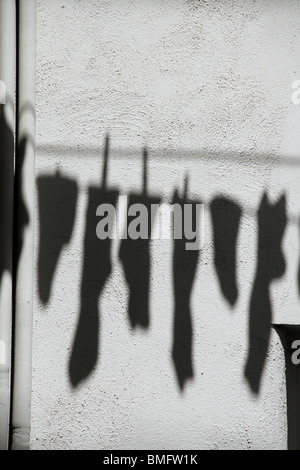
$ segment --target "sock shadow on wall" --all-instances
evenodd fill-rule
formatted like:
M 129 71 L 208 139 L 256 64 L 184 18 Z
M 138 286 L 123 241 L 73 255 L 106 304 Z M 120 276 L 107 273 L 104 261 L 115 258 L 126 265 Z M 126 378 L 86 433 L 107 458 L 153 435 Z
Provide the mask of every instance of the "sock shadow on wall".
M 44 305 L 47 304 L 50 298 L 53 279 L 58 261 L 63 248 L 70 242 L 74 224 L 76 211 L 78 191 L 77 183 L 71 179 L 63 176 L 57 171 L 55 175 L 45 176 L 40 176 L 37 180 L 40 229 L 39 251 L 38 258 L 38 288 L 40 300 Z
M 241 207 L 231 200 L 227 198 L 219 196 L 214 198 L 210 204 L 210 208 L 213 228 L 214 256 L 214 263 L 221 290 L 223 295 L 230 305 L 234 306 L 238 297 L 238 290 L 236 270 L 236 259 L 237 239 L 242 211 Z
M 286 199 L 284 194 L 275 204 L 270 203 L 266 194 L 264 192 L 258 212 L 258 238 L 257 261 L 256 272 L 251 295 L 249 310 L 249 338 L 248 355 L 244 373 L 252 391 L 255 393 L 259 393 L 261 378 L 268 350 L 272 319 L 272 308 L 270 296 L 270 287 L 272 280 L 281 277 L 285 271 L 285 262 L 281 247 L 282 240 L 287 222 L 286 209 Z
M 128 315 L 131 328 L 139 327 L 144 328 L 148 328 L 150 323 L 149 310 L 150 274 L 151 267 L 150 252 L 150 244 L 152 227 L 157 210 L 155 206 L 159 204 L 161 198 L 148 195 L 147 160 L 149 156 L 145 148 L 143 155 L 143 191 L 140 193 L 130 193 L 128 200 L 128 206 L 131 211 L 136 203 L 142 206 L 135 206 L 135 209 L 131 215 L 127 215 L 126 232 L 120 246 L 119 258 L 123 266 L 126 281 L 129 288 L 129 292 Z M 133 239 L 127 235 L 132 223 L 140 234 L 141 238 Z
M 191 250 L 186 249 L 187 238 L 185 236 L 173 240 L 173 271 L 174 305 L 173 337 L 172 356 L 179 387 L 182 392 L 187 380 L 193 378 L 194 374 L 193 365 L 193 330 L 192 313 L 190 303 L 190 299 L 199 256 L 199 249 Z M 202 202 L 188 199 L 187 190 L 188 183 L 186 178 L 184 193 L 181 197 L 176 189 L 173 196 L 173 204 L 178 204 L 182 210 L 183 215 L 185 204 L 190 204 L 192 207 L 192 229 L 196 230 L 196 205 Z M 182 223 L 182 233 L 185 234 L 184 217 Z
M 69 375 L 71 384 L 75 387 L 92 372 L 95 367 L 99 357 L 99 339 L 101 323 L 101 313 L 98 309 L 98 303 L 106 283 L 110 275 L 112 269 L 111 258 L 111 239 L 108 237 L 104 239 L 99 239 L 96 235 L 96 228 L 99 218 L 96 214 L 98 206 L 102 204 L 108 204 L 116 208 L 118 195 L 118 191 L 113 189 L 108 189 L 106 184 L 109 146 L 109 139 L 107 135 L 105 145 L 102 186 L 98 187 L 90 187 L 89 191 L 84 241 L 84 256 L 80 295 L 80 306 L 79 317 L 76 329 L 69 366 Z

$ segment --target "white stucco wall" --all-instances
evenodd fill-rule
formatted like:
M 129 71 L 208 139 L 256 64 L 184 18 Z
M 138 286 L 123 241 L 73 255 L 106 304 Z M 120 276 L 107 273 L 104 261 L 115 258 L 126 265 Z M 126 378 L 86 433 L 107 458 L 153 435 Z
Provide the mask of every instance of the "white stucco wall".
M 37 190 L 36 259 L 33 362 L 31 449 L 286 449 L 286 414 L 284 356 L 279 338 L 273 330 L 259 392 L 254 394 L 244 376 L 248 347 L 250 297 L 256 269 L 258 224 L 256 214 L 265 190 L 273 203 L 286 194 L 288 220 L 283 242 L 286 267 L 285 274 L 271 285 L 273 322 L 297 322 L 299 315 L 297 280 L 299 249 L 298 217 L 300 213 L 298 152 L 300 147 L 300 107 L 292 103 L 292 82 L 300 77 L 300 6 L 298 1 L 259 1 L 139 0 L 118 2 L 105 0 L 42 0 L 38 2 L 37 27 L 37 178 L 57 172 L 78 182 L 78 194 L 75 220 L 70 241 L 63 248 L 55 270 L 49 301 L 44 303 L 40 300 L 38 261 L 41 233 Z M 149 149 L 148 191 L 170 201 L 176 187 L 183 191 L 185 174 L 189 176 L 189 195 L 205 202 L 205 244 L 201 251 L 191 297 L 194 376 L 180 392 L 171 357 L 173 323 L 172 241 L 154 240 L 151 245 L 150 327 L 146 330 L 131 330 L 127 315 L 128 290 L 118 257 L 119 241 L 114 239 L 112 246 L 113 270 L 100 300 L 99 359 L 91 374 L 76 387 L 71 385 L 68 368 L 80 307 L 80 286 L 83 267 L 85 221 L 89 185 L 101 185 L 104 141 L 107 132 L 111 136 L 107 185 L 125 193 L 142 190 L 142 151 L 145 144 Z M 222 294 L 213 262 L 212 224 L 209 204 L 216 195 L 225 195 L 240 205 L 242 212 L 237 248 L 237 280 L 239 289 L 237 302 L 231 308 Z M 50 244 L 56 229 L 47 233 Z M 56 198 L 49 195 L 48 208 Z

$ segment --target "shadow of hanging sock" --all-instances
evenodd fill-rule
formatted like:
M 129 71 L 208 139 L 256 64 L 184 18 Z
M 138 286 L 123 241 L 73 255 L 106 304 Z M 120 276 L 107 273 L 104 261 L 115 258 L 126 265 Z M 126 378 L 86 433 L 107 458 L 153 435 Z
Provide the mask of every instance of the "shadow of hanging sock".
M 190 298 L 199 256 L 199 250 L 186 250 L 186 244 L 187 240 L 184 235 L 184 222 L 182 219 L 182 238 L 174 239 L 173 246 L 173 274 L 174 296 L 174 311 L 173 338 L 172 357 L 176 373 L 179 386 L 182 392 L 185 385 L 186 381 L 194 376 L 192 351 L 193 343 L 193 335 L 192 314 L 190 304 Z M 193 208 L 193 222 L 196 216 L 195 206 L 201 202 L 193 202 L 187 199 L 185 194 L 184 198 L 179 197 L 176 190 L 173 198 L 173 205 L 178 204 L 181 208 L 184 216 L 184 204 L 191 204 Z M 175 218 L 174 224 L 177 222 Z
M 219 281 L 221 290 L 224 296 L 232 307 L 238 299 L 238 289 L 236 277 L 236 251 L 237 239 L 242 210 L 237 204 L 229 199 L 221 197 L 213 198 L 213 200 L 210 205 L 213 229 L 214 251 L 214 264 Z
M 160 203 L 158 198 L 152 198 L 141 195 L 131 194 L 128 199 L 128 208 L 137 207 L 137 215 L 127 216 L 127 232 L 138 222 L 137 217 L 140 221 L 141 227 L 144 223 L 148 235 L 146 239 L 139 238 L 137 239 L 128 238 L 122 240 L 120 248 L 119 257 L 123 267 L 125 277 L 129 290 L 128 315 L 131 327 L 134 328 L 138 326 L 143 328 L 147 328 L 150 322 L 149 315 L 150 264 L 150 248 L 151 226 L 151 205 Z
M 119 254 L 119 258 L 123 266 L 124 274 L 129 290 L 128 317 L 132 328 L 138 327 L 147 328 L 150 322 L 149 315 L 150 265 L 150 242 L 152 229 L 152 225 L 157 208 L 155 206 L 159 204 L 161 198 L 148 196 L 147 191 L 147 152 L 144 150 L 144 183 L 143 192 L 139 194 L 132 193 L 128 199 L 128 210 L 126 228 L 127 238 L 122 240 Z M 133 211 L 132 215 L 130 211 Z
M 111 262 L 111 238 L 101 239 L 97 238 L 96 231 L 96 227 L 100 219 L 96 215 L 96 211 L 99 205 L 104 204 L 110 204 L 115 209 L 118 195 L 117 191 L 102 191 L 97 188 L 90 188 L 89 193 L 89 198 L 87 210 L 84 243 L 84 256 L 80 296 L 80 307 L 79 318 L 76 330 L 69 367 L 69 374 L 72 385 L 75 386 L 92 372 L 97 362 L 99 353 L 100 313 L 98 306 L 99 300 L 106 283 L 110 275 L 112 267 Z
M 38 265 L 38 285 L 40 300 L 45 304 L 49 301 L 52 283 L 56 267 L 61 253 L 64 246 L 70 242 L 74 225 L 76 210 L 78 190 L 77 183 L 69 178 L 61 176 L 58 171 L 54 176 L 42 176 L 37 179 L 39 215 L 40 223 L 40 235 Z
M 69 375 L 72 386 L 76 386 L 91 373 L 97 362 L 99 354 L 100 312 L 98 308 L 99 300 L 112 269 L 111 258 L 111 232 L 115 219 L 115 211 L 118 195 L 118 190 L 106 190 L 106 184 L 108 153 L 108 138 L 107 136 L 104 155 L 103 178 L 102 188 L 91 187 L 89 191 L 84 240 L 84 255 L 80 295 L 80 307 L 78 323 L 76 329 L 69 365 Z M 97 211 L 100 206 L 102 210 L 102 215 Z
M 287 221 L 286 212 L 286 202 L 284 194 L 276 204 L 269 203 L 266 193 L 264 193 L 258 213 L 258 241 L 257 264 L 256 273 L 250 301 L 249 316 L 249 341 L 248 354 L 245 369 L 245 374 L 251 389 L 254 393 L 258 393 L 259 391 L 262 374 L 268 350 L 272 319 L 272 307 L 270 297 L 270 285 L 273 280 L 282 276 L 285 270 L 285 262 L 281 247 L 281 245 Z

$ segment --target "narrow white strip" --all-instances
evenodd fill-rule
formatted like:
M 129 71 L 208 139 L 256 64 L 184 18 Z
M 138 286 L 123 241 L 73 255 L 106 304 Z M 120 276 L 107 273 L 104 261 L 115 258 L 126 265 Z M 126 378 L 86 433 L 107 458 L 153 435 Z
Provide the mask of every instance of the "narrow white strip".
M 4 81 L 2 80 L 0 80 L 0 104 L 6 104 L 6 86 Z
M 6 346 L 4 341 L 2 340 L 0 340 L 0 365 L 5 365 L 6 363 Z

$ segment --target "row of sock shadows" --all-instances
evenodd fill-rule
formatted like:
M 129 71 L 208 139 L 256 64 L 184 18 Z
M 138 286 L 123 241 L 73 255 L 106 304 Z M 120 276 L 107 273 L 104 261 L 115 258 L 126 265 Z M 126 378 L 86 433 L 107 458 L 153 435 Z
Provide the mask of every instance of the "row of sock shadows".
M 95 367 L 99 357 L 99 333 L 101 317 L 98 307 L 98 302 L 112 270 L 111 257 L 111 239 L 99 240 L 96 236 L 96 208 L 104 202 L 116 207 L 119 191 L 106 188 L 107 167 L 104 163 L 102 186 L 89 188 L 85 228 L 83 266 L 81 284 L 79 316 L 69 366 L 69 375 L 71 383 L 75 386 L 90 374 Z M 249 305 L 249 340 L 248 353 L 244 373 L 249 385 L 254 392 L 258 393 L 264 365 L 268 350 L 272 318 L 272 311 L 269 291 L 272 280 L 282 276 L 285 270 L 285 262 L 281 248 L 281 244 L 287 220 L 286 213 L 286 202 L 284 194 L 274 205 L 264 192 L 257 214 L 258 233 L 256 270 Z M 38 182 L 40 237 L 38 264 L 39 296 L 45 305 L 50 299 L 52 281 L 61 250 L 71 239 L 75 217 L 78 191 L 77 182 L 58 173 L 52 176 L 39 176 Z M 193 328 L 190 301 L 192 287 L 200 254 L 198 250 L 190 251 L 185 249 L 185 238 L 173 242 L 173 271 L 174 305 L 173 340 L 172 357 L 179 386 L 182 391 L 186 382 L 194 376 L 192 351 L 193 341 Z M 236 277 L 236 245 L 243 208 L 234 201 L 225 197 L 215 197 L 209 205 L 212 220 L 214 251 L 214 263 L 222 294 L 232 307 L 238 299 L 238 289 Z M 141 239 L 133 240 L 129 238 L 121 241 L 119 256 L 129 290 L 128 317 L 132 328 L 140 327 L 146 329 L 149 325 L 150 251 L 149 240 Z M 128 198 L 129 205 L 137 203 L 143 204 L 150 208 L 151 204 L 158 204 L 161 198 L 147 194 L 146 176 L 144 178 L 144 190 L 140 193 L 131 193 Z M 186 194 L 181 197 L 176 189 L 172 202 L 182 205 L 200 203 L 189 199 Z

